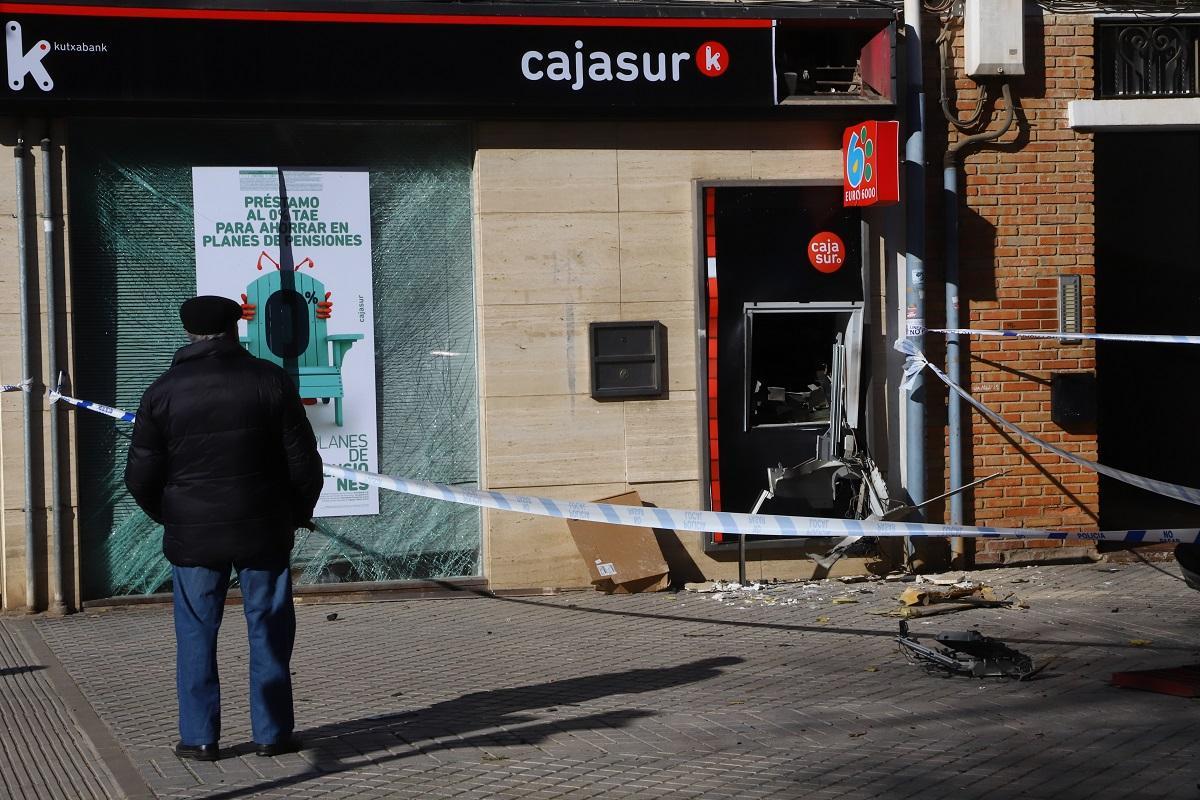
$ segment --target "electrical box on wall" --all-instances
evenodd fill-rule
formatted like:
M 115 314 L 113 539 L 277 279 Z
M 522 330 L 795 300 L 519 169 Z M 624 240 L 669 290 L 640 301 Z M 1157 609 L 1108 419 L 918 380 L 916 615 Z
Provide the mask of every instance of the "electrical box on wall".
M 1024 31 L 1023 0 L 965 0 L 964 7 L 965 53 L 965 72 L 973 77 L 993 77 L 1025 74 L 1024 61 Z
M 1096 424 L 1098 411 L 1096 380 L 1095 372 L 1079 372 L 1053 373 L 1051 377 L 1051 420 L 1068 432 L 1086 432 Z

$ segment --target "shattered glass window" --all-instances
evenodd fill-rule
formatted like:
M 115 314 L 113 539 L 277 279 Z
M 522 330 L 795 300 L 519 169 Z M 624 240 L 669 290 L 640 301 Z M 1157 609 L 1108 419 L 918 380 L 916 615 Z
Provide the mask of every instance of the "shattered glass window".
M 466 125 L 433 123 L 351 124 L 152 122 L 80 122 L 70 128 L 68 166 L 75 372 L 70 387 L 75 396 L 134 411 L 146 387 L 168 367 L 174 351 L 186 343 L 178 321 L 177 306 L 196 291 L 191 172 L 193 166 L 251 165 L 356 168 L 370 173 L 380 466 L 384 473 L 468 487 L 478 486 L 479 460 L 471 225 L 471 143 Z M 438 578 L 480 574 L 480 512 L 474 508 L 382 491 L 379 515 L 320 519 L 316 533 L 298 532 L 292 567 L 298 584 Z M 85 598 L 152 593 L 169 589 L 170 567 L 161 554 L 161 529 L 139 511 L 123 487 L 123 473 L 131 426 L 85 412 L 78 415 L 77 462 L 83 582 Z

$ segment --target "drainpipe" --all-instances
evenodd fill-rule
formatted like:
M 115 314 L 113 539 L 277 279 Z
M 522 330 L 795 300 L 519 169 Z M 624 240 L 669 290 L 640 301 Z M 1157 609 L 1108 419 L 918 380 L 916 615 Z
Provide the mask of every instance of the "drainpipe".
M 925 157 L 924 134 L 925 99 L 923 72 L 921 27 L 922 0 L 904 0 L 903 13 L 905 28 L 907 119 L 908 134 L 905 145 L 906 267 L 905 299 L 906 325 L 905 336 L 919 349 L 924 350 L 925 310 L 924 283 L 925 225 Z M 911 505 L 918 506 L 926 500 L 925 459 L 925 394 L 923 374 L 917 373 L 906 399 L 906 465 L 909 500 Z M 905 537 L 905 552 L 910 565 L 914 552 L 912 540 Z
M 1006 82 L 1002 88 L 1006 109 L 1004 120 L 1000 128 L 965 137 L 948 148 L 944 158 L 945 256 L 946 329 L 960 328 L 959 275 L 959 221 L 958 162 L 959 154 L 969 146 L 998 139 L 1010 129 L 1015 117 L 1010 87 Z M 963 422 L 959 395 L 951 391 L 948 398 L 950 525 L 964 525 L 963 492 L 964 471 L 963 458 Z M 963 386 L 960 353 L 960 335 L 946 334 L 946 373 L 954 383 Z M 952 565 L 960 568 L 965 555 L 964 538 L 954 536 L 951 540 Z
M 47 323 L 48 373 L 50 382 L 57 384 L 59 374 L 57 357 L 58 345 L 56 321 L 56 254 L 52 199 L 53 195 L 51 140 L 47 137 L 41 140 L 41 166 L 43 193 L 43 222 Z M 60 415 L 58 405 L 50 405 L 51 527 L 48 554 L 50 601 L 48 611 L 53 614 L 64 614 L 66 609 L 63 597 L 62 532 L 60 485 L 59 430 Z
M 26 207 L 25 184 L 26 149 L 23 138 L 19 134 L 14 150 L 15 164 L 16 216 L 19 279 L 19 338 L 23 380 L 30 379 L 34 373 L 32 354 L 29 341 L 29 316 L 28 257 L 26 241 Z M 33 470 L 33 452 L 34 446 L 32 424 L 33 386 L 23 393 L 24 520 L 26 565 L 26 607 L 29 612 L 36 611 L 38 585 L 36 575 Z

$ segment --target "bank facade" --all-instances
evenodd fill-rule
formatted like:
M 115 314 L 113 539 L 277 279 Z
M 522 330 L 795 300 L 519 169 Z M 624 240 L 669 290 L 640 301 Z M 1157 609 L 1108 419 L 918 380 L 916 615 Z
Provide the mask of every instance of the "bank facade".
M 133 506 L 120 483 L 129 433 L 117 419 L 46 404 L 45 389 L 129 411 L 183 342 L 175 309 L 208 282 L 203 262 L 238 270 L 247 289 L 260 280 L 304 281 L 313 302 L 332 301 L 331 341 L 366 323 L 369 333 L 341 352 L 335 386 L 306 393 L 328 461 L 436 483 L 586 502 L 633 490 L 655 507 L 749 511 L 767 485 L 766 468 L 801 464 L 829 446 L 870 457 L 893 504 L 938 495 L 943 479 L 940 459 L 919 462 L 930 488 L 911 494 L 907 401 L 893 341 L 924 327 L 905 260 L 909 203 L 846 206 L 846 134 L 864 123 L 905 121 L 903 19 L 884 4 L 481 6 L 233 3 L 177 6 L 4 4 L 10 79 L 1 122 L 11 162 L 4 176 L 3 280 L 30 300 L 4 311 L 0 383 L 34 382 L 30 393 L 3 395 L 3 607 L 53 607 L 163 592 L 167 580 L 157 529 Z M 301 591 L 417 590 L 442 585 L 509 591 L 586 587 L 592 578 L 561 520 L 380 492 L 331 479 L 326 490 L 370 502 L 351 513 L 321 516 L 316 533 L 299 535 L 293 562 Z M 998 321 L 1030 299 L 1009 289 L 1055 289 L 1060 271 L 1082 274 L 1085 325 L 1091 318 L 1088 252 L 1066 266 L 1017 249 L 1011 256 L 1037 259 L 1005 278 L 1001 239 L 994 297 L 971 306 L 972 322 Z M 341 173 L 361 176 L 361 230 L 369 243 L 367 267 L 305 251 L 343 244 L 340 224 L 284 198 L 315 197 Z M 286 243 L 258 207 L 203 234 L 199 174 L 221 170 L 244 191 L 291 210 Z M 1084 499 L 1031 518 L 974 492 L 975 518 L 990 524 L 1088 526 L 1095 514 L 1094 479 L 1069 465 L 1066 486 Z M 736 576 L 738 552 L 720 532 L 659 534 L 681 575 Z M 748 575 L 754 578 L 806 578 L 829 543 L 751 542 Z M 1001 460 L 1020 476 L 1024 457 L 978 432 L 970 471 L 981 478 Z M 1058 124 L 1067 102 L 1091 91 L 1080 83 L 1062 96 L 1045 91 L 1046 126 L 1090 147 L 1090 134 Z M 844 514 L 832 483 L 828 502 L 773 500 L 763 512 Z M 936 385 L 926 388 L 928 453 L 940 453 L 944 437 Z M 982 165 L 967 158 L 965 204 L 986 204 Z M 341 402 L 368 406 L 369 434 L 342 419 Z M 1026 480 L 1006 475 L 987 487 L 1016 499 Z M 266 293 L 256 308 L 266 330 L 283 314 Z M 323 294 L 353 269 L 368 289 Z M 1003 403 L 1010 371 L 979 377 Z M 238 248 L 261 248 L 263 258 L 228 266 Z M 1084 344 L 1067 371 L 1095 371 Z M 349 378 L 351 368 L 371 374 L 372 393 Z M 1049 396 L 1027 412 L 1050 414 Z M 1065 225 L 1089 225 L 1083 208 Z

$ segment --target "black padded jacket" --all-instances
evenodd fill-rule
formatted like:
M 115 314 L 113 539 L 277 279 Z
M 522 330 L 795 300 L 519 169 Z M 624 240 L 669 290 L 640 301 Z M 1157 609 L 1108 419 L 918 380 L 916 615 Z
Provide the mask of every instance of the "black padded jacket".
M 252 356 L 235 341 L 220 339 L 193 343 L 177 351 L 171 367 L 146 390 L 138 410 L 125 473 L 125 484 L 136 501 L 151 518 L 164 525 L 163 553 L 172 564 L 183 566 L 222 566 L 232 562 L 286 555 L 291 550 L 294 530 L 309 521 L 323 485 L 322 467 L 314 435 L 295 385 L 283 368 Z

